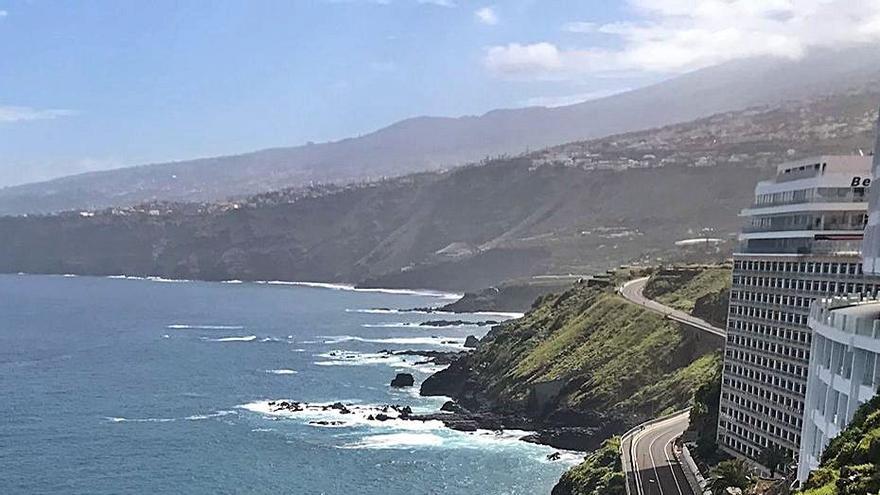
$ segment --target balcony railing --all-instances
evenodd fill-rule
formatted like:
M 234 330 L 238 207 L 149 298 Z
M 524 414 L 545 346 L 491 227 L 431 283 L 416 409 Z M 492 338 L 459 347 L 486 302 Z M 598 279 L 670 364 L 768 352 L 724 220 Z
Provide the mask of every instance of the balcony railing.
M 837 297 L 819 300 L 813 304 L 810 313 L 810 319 L 844 332 L 852 334 L 876 339 L 880 339 L 880 300 L 873 298 L 867 298 L 861 295 L 853 296 Z M 877 312 L 867 315 L 848 314 L 843 310 L 847 309 L 866 305 L 877 305 Z

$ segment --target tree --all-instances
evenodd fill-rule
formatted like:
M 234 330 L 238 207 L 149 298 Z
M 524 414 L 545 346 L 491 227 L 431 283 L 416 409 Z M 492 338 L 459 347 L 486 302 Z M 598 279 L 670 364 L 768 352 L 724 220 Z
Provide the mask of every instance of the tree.
M 724 495 L 728 487 L 738 488 L 745 492 L 751 484 L 751 480 L 748 469 L 742 460 L 737 459 L 733 460 L 722 461 L 711 470 L 709 481 L 707 486 L 713 495 Z
M 791 461 L 791 457 L 786 449 L 771 443 L 768 447 L 762 450 L 757 459 L 763 466 L 770 470 L 770 478 L 774 477 L 778 469 L 786 467 Z

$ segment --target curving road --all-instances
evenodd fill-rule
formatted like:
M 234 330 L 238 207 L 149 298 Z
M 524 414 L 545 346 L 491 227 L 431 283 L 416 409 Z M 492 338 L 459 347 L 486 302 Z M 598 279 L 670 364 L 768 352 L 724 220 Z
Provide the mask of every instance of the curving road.
M 684 472 L 674 453 L 674 441 L 687 429 L 689 418 L 689 411 L 653 423 L 645 425 L 624 436 L 622 440 L 623 464 L 629 491 L 630 495 L 696 495 L 687 480 Z
M 706 321 L 679 310 L 664 305 L 656 301 L 646 298 L 643 294 L 644 288 L 650 277 L 643 277 L 636 279 L 630 280 L 618 288 L 618 293 L 628 300 L 654 312 L 662 314 L 668 318 L 709 333 L 725 338 L 727 334 L 725 330 L 714 326 Z

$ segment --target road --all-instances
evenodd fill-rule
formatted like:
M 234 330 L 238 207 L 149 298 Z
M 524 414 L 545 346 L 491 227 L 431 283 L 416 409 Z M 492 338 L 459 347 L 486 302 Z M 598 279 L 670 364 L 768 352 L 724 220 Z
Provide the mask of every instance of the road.
M 654 312 L 662 314 L 668 318 L 698 329 L 721 337 L 726 339 L 726 331 L 687 313 L 664 305 L 656 301 L 644 297 L 643 292 L 645 286 L 650 277 L 642 277 L 627 282 L 618 288 L 618 292 L 625 298 L 633 303 L 638 304 Z
M 690 413 L 686 411 L 653 424 L 647 425 L 625 436 L 622 440 L 623 463 L 630 495 L 696 495 L 685 477 L 684 471 L 674 454 L 674 441 L 687 429 Z

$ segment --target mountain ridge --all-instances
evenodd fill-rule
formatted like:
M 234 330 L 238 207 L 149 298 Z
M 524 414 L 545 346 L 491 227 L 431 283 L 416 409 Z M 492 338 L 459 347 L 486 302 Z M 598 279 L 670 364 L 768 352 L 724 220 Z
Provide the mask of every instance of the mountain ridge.
M 330 142 L 290 147 L 278 147 L 234 155 L 145 165 L 78 175 L 0 189 L 0 214 L 45 213 L 66 210 L 127 206 L 148 201 L 214 201 L 323 182 L 342 183 L 404 175 L 415 172 L 446 169 L 495 156 L 510 155 L 570 142 L 684 122 L 722 112 L 816 96 L 823 93 L 838 93 L 880 81 L 880 52 L 862 47 L 839 51 L 819 51 L 800 61 L 761 59 L 736 61 L 678 76 L 651 86 L 569 106 L 493 110 L 483 114 L 458 117 L 411 117 L 366 134 Z

